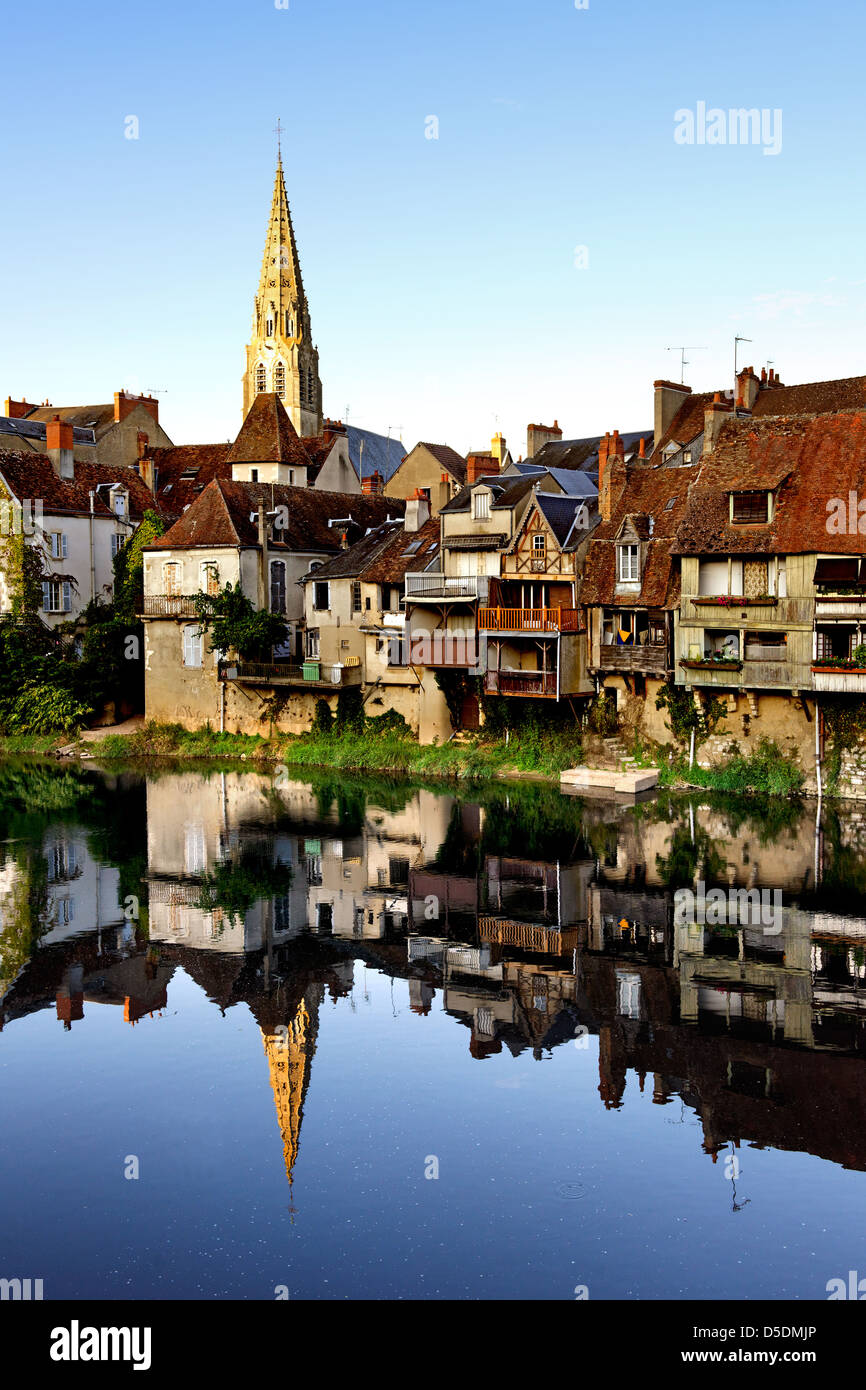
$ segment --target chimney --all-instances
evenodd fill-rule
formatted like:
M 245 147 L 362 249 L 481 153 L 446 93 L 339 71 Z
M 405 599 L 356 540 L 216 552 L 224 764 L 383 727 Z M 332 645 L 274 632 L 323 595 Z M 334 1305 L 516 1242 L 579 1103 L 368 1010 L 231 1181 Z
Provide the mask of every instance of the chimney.
M 664 380 L 656 380 L 654 384 L 654 447 L 658 448 L 664 435 L 668 429 L 680 407 L 691 392 L 691 388 L 681 383 L 677 384 Z
M 340 540 L 341 550 L 345 551 L 349 549 L 347 533 L 344 531 L 342 531 Z
M 27 417 L 37 407 L 23 400 L 15 400 L 11 398 L 6 398 L 4 408 L 5 417 L 13 419 L 22 419 Z
M 641 437 L 639 441 L 639 451 L 638 458 L 645 461 L 646 455 L 646 445 L 645 438 Z
M 501 432 L 497 432 L 493 437 L 491 441 L 491 450 L 495 467 L 494 471 L 502 470 L 507 452 L 506 445 L 506 441 Z
M 144 396 L 130 395 L 123 390 L 114 394 L 114 418 L 116 423 L 121 423 L 138 406 L 142 406 L 152 417 L 154 422 L 158 424 L 159 403 L 157 399 L 152 396 Z
M 429 499 L 417 488 L 411 498 L 407 499 L 404 520 L 404 531 L 415 533 L 425 525 L 430 515 L 430 508 Z
M 730 414 L 730 407 L 726 402 L 722 402 L 720 393 L 716 392 L 712 403 L 706 407 L 704 414 L 704 432 L 703 455 L 707 456 L 713 452 L 726 417 Z
M 751 411 L 757 398 L 760 388 L 760 382 L 751 365 L 739 372 L 737 376 L 737 409 Z
M 608 431 L 599 444 L 599 475 L 598 479 L 599 499 L 599 507 L 602 520 L 607 521 L 611 520 L 613 486 L 612 477 L 615 469 L 617 481 L 625 483 L 624 448 L 618 430 L 614 430 L 612 436 Z
M 58 414 L 46 424 L 46 450 L 55 473 L 60 479 L 69 480 L 74 479 L 74 465 L 73 454 L 74 436 L 73 425 L 69 422 L 61 420 Z
M 468 454 L 467 459 L 466 484 L 473 484 L 483 477 L 490 476 L 497 471 L 496 460 L 485 454 Z
M 384 490 L 384 478 L 377 470 L 363 479 L 361 485 L 362 493 L 369 495 L 381 495 Z
M 527 459 L 534 457 L 547 443 L 560 441 L 562 437 L 562 431 L 555 419 L 552 427 L 541 424 L 531 424 L 527 426 Z

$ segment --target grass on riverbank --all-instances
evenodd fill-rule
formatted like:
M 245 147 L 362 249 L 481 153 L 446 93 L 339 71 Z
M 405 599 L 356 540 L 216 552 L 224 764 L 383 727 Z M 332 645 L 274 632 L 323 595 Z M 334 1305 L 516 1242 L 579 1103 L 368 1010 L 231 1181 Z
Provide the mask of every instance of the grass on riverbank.
M 265 736 L 219 733 L 206 726 L 190 732 L 179 725 L 149 723 L 130 735 L 108 735 L 90 749 L 99 758 L 120 759 L 163 757 L 209 758 L 220 757 L 275 762 L 298 767 L 327 767 L 357 771 L 382 771 L 394 776 L 414 774 L 459 779 L 478 779 L 505 772 L 553 776 L 581 761 L 581 746 L 577 735 L 550 731 L 528 730 L 505 741 L 477 736 L 465 741 L 420 746 L 414 739 L 393 731 L 380 733 L 345 730 L 339 732 Z
M 802 795 L 805 781 L 803 772 L 785 756 L 776 744 L 769 740 L 762 740 L 756 749 L 748 755 L 736 753 L 723 765 L 704 769 L 696 763 L 691 768 L 685 755 L 671 762 L 659 757 L 659 785 L 670 787 L 696 786 L 723 792 L 735 792 L 787 797 Z

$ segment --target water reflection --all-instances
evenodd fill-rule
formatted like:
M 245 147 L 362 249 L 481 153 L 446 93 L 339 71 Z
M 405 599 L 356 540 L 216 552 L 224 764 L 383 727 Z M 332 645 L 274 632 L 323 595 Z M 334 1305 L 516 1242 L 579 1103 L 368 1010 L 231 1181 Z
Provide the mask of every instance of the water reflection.
M 439 1009 L 466 1033 L 468 1055 L 479 1062 L 505 1051 L 542 1058 L 597 1037 L 599 1099 L 607 1110 L 622 1109 L 629 1072 L 658 1105 L 675 1105 L 699 1121 L 699 1142 L 714 1162 L 745 1144 L 813 1154 L 851 1168 L 866 1169 L 866 1073 L 863 1069 L 866 917 L 862 860 L 866 823 L 862 811 L 826 812 L 816 834 L 814 808 L 672 798 L 630 808 L 566 798 L 547 787 L 494 788 L 469 795 L 320 776 L 308 782 L 245 770 L 106 776 L 90 771 L 5 767 L 0 776 L 5 829 L 0 872 L 0 1028 L 50 1008 L 65 1031 L 81 1028 L 97 1005 L 113 1006 L 126 1024 L 142 1026 L 167 1011 L 171 981 L 180 970 L 223 1012 L 244 1004 L 260 1029 L 288 1181 L 292 1188 L 325 1000 L 354 999 L 359 968 L 405 981 L 417 1029 Z M 778 927 L 677 921 L 675 890 L 699 882 L 725 888 L 779 890 L 783 907 Z M 733 1188 L 734 1211 L 749 1202 Z

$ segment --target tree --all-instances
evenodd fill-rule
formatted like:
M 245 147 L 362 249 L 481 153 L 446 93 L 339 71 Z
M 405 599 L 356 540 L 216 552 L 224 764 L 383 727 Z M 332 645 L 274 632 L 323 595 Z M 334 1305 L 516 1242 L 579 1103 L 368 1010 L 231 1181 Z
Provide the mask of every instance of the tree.
M 282 618 L 266 609 L 256 609 L 237 583 L 233 586 L 227 584 L 216 596 L 200 592 L 193 598 L 201 632 L 210 632 L 212 649 L 227 653 L 235 653 L 244 661 L 270 661 L 273 647 L 282 645 L 288 637 L 288 626 Z

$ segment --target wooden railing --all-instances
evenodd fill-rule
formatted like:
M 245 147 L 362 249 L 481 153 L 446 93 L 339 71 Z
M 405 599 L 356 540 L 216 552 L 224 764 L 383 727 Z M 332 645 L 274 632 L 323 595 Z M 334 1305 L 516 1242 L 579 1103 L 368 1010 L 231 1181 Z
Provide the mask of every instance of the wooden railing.
M 555 697 L 557 693 L 557 671 L 510 671 L 506 672 L 488 671 L 485 680 L 485 689 L 488 694 Z
M 152 617 L 197 617 L 193 595 L 144 595 L 142 615 Z
M 493 608 L 483 607 L 478 610 L 478 626 L 480 631 L 525 631 L 580 632 L 580 617 L 577 609 L 556 607 L 536 608 Z
M 667 663 L 667 646 L 663 644 L 612 645 L 601 645 L 599 652 L 599 668 L 641 672 L 663 670 Z

